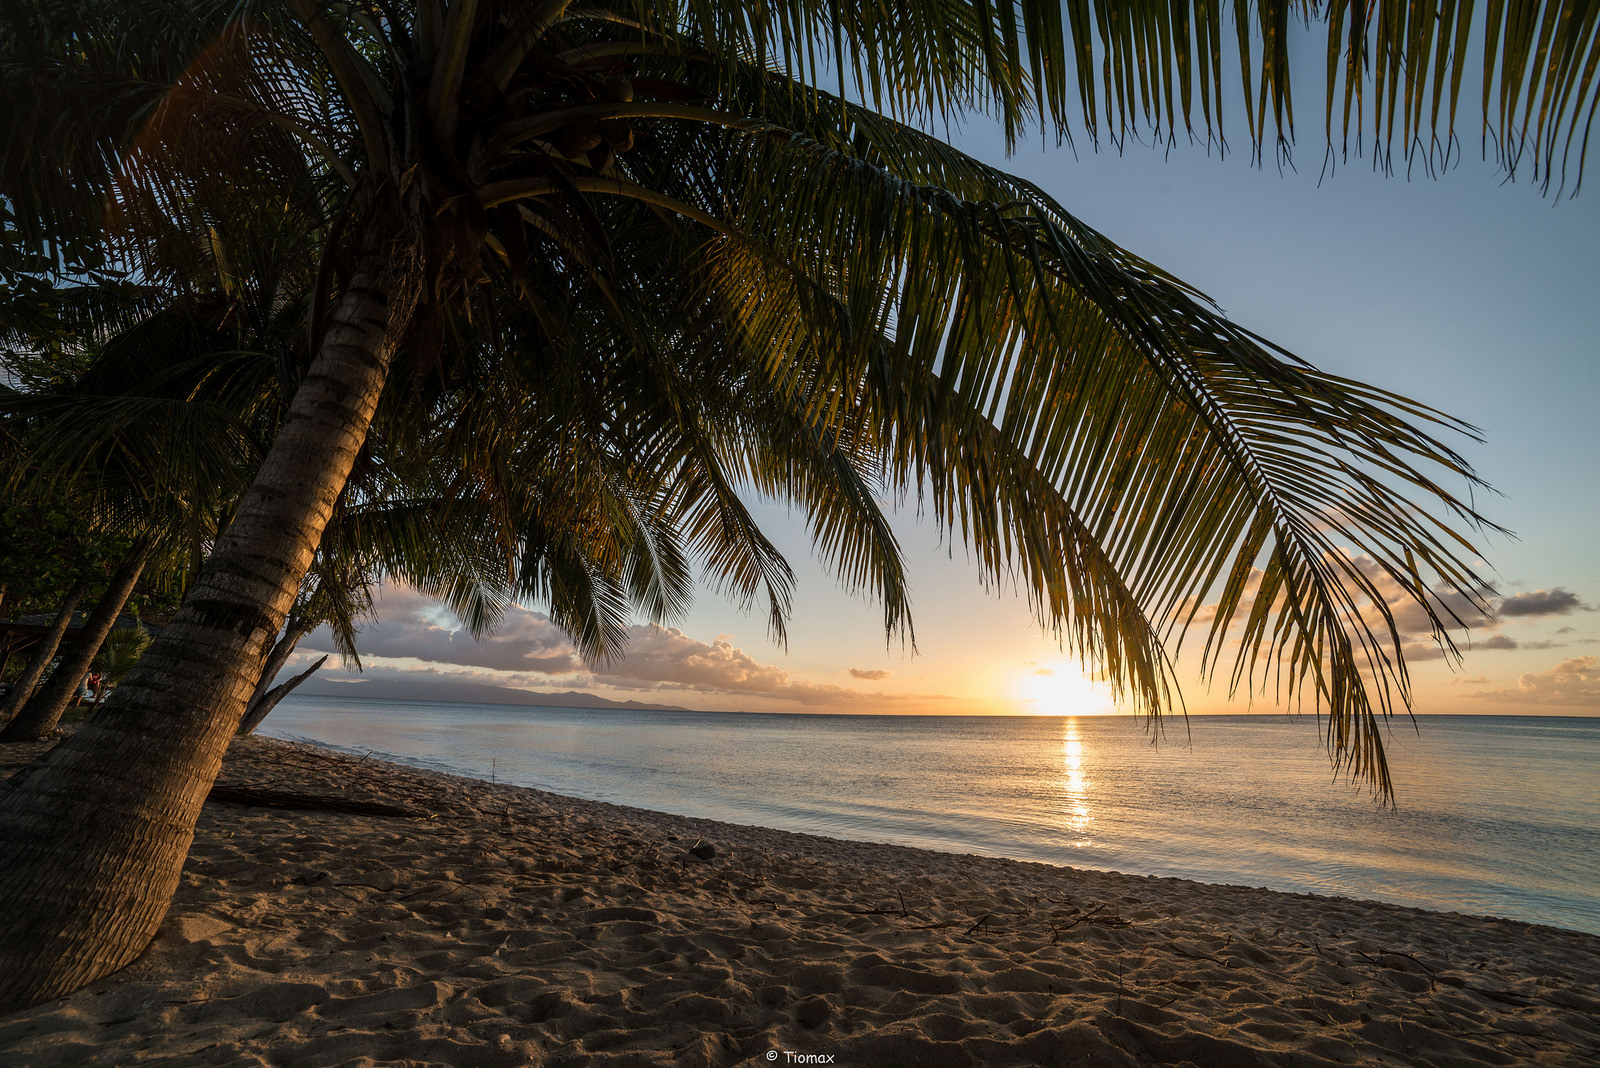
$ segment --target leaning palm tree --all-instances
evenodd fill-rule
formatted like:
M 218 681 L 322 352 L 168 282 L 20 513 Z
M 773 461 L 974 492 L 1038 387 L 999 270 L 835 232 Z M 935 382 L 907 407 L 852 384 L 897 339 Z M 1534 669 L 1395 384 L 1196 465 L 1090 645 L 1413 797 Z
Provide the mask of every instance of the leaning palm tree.
M 1221 593 L 1209 654 L 1215 664 L 1231 621 L 1245 630 L 1235 680 L 1271 665 L 1328 713 L 1331 752 L 1386 788 L 1378 719 L 1409 698 L 1394 625 L 1366 567 L 1399 580 L 1441 625 L 1449 619 L 1433 583 L 1480 592 L 1459 527 L 1478 518 L 1438 477 L 1471 472 L 1438 434 L 1458 425 L 1407 399 L 1318 372 L 1218 314 L 1199 294 L 1085 227 L 1039 190 L 984 167 L 903 122 L 975 109 L 997 113 L 1014 134 L 1036 117 L 1115 138 L 1147 116 L 1171 129 L 1221 112 L 1221 8 L 1140 3 L 985 5 L 946 0 L 854 5 L 433 0 L 404 4 L 88 2 L 8 7 L 0 88 L 13 121 L 0 160 L 0 188 L 27 235 L 69 247 L 111 227 L 115 254 L 155 276 L 199 246 L 246 190 L 270 190 L 277 171 L 313 165 L 341 186 L 308 318 L 311 353 L 283 426 L 181 613 L 94 719 L 0 796 L 6 918 L 0 921 L 0 1006 L 21 1005 L 70 990 L 127 962 L 144 947 L 166 907 L 198 812 L 234 725 L 352 469 L 401 349 L 426 364 L 453 318 L 497 314 L 483 299 L 486 281 L 517 293 L 534 322 L 555 317 L 578 284 L 604 296 L 607 315 L 669 383 L 672 358 L 718 360 L 803 418 L 795 428 L 872 461 L 899 490 L 929 495 L 929 513 L 966 540 L 989 572 L 1019 572 L 1042 619 L 1154 707 L 1166 699 L 1159 637 L 1182 630 L 1199 593 Z M 1257 62 L 1242 16 L 1238 50 L 1255 145 L 1289 131 L 1288 19 L 1315 12 L 1330 27 L 1329 113 L 1374 117 L 1381 144 L 1449 145 L 1472 15 L 1466 5 L 1293 6 L 1278 0 L 1254 6 L 1266 47 Z M 1587 132 L 1596 43 L 1593 12 L 1558 1 L 1497 8 L 1484 66 L 1501 89 L 1492 129 L 1508 167 L 1530 155 L 1548 179 Z M 660 250 L 653 269 L 617 249 L 642 220 Z M 656 320 L 666 285 L 691 288 L 679 323 Z M 749 483 L 805 478 L 803 469 L 750 464 Z M 1244 595 L 1255 566 L 1266 575 L 1252 603 Z
M 86 524 L 104 539 L 124 546 L 85 625 L 76 649 L 62 661 L 49 684 L 0 733 L 0 740 L 35 740 L 52 732 L 147 566 L 162 585 L 185 567 L 195 575 L 206 544 L 247 482 L 275 409 L 273 360 L 238 349 L 235 302 L 169 295 L 164 307 L 147 291 L 135 301 L 119 302 L 69 286 L 51 292 L 56 330 L 44 334 L 10 330 L 4 366 L 11 381 L 0 387 L 0 429 L 13 445 L 0 458 L 0 486 L 10 493 L 81 501 Z M 75 339 L 73 367 L 63 367 L 55 349 L 62 324 Z

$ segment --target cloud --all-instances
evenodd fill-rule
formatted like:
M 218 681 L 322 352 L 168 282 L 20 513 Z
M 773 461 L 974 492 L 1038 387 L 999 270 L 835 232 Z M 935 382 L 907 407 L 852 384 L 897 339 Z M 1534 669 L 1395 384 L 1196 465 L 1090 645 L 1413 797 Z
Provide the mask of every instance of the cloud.
M 626 654 L 595 673 L 594 683 L 625 689 L 672 690 L 768 697 L 812 705 L 856 703 L 868 699 L 861 691 L 835 685 L 812 683 L 797 679 L 787 670 L 760 662 L 724 637 L 707 644 L 676 629 L 652 625 L 631 627 Z M 885 700 L 884 695 L 875 695 L 872 700 Z
M 554 676 L 584 672 L 586 668 L 569 638 L 547 616 L 513 604 L 492 634 L 476 640 L 432 600 L 405 587 L 384 586 L 377 601 L 378 621 L 361 629 L 356 647 L 364 657 L 409 658 L 427 662 Z M 321 627 L 301 643 L 308 650 L 334 651 L 330 633 Z
M 1496 699 L 1528 703 L 1600 708 L 1600 656 L 1584 656 L 1564 660 L 1546 672 L 1521 674 L 1515 688 L 1495 691 L 1480 692 L 1471 696 L 1488 699 Z
M 747 692 L 773 692 L 789 682 L 789 673 L 775 666 L 763 664 L 722 637 L 708 644 L 691 637 L 677 629 L 654 626 L 634 626 L 630 631 L 628 646 L 624 655 L 597 672 L 597 678 L 622 682 L 666 684 L 695 689 L 729 689 Z
M 1419 659 L 1435 659 L 1444 655 L 1431 645 L 1435 623 L 1427 608 L 1416 601 L 1412 585 L 1395 580 L 1372 556 L 1363 554 L 1350 561 L 1372 587 L 1392 617 L 1394 625 L 1402 637 L 1404 655 L 1411 659 L 1414 649 Z M 1453 630 L 1461 627 L 1474 628 L 1492 624 L 1493 619 L 1467 594 L 1439 585 L 1429 591 L 1429 604 L 1443 625 Z M 1253 567 L 1247 577 L 1241 600 L 1234 613 L 1235 622 L 1249 618 L 1265 572 Z M 1362 614 L 1375 633 L 1382 634 L 1389 628 L 1378 605 L 1370 601 L 1363 606 Z M 1200 605 L 1193 618 L 1194 624 L 1209 623 L 1215 619 L 1219 604 L 1215 602 Z M 1281 608 L 1284 594 L 1280 591 L 1276 608 Z M 1194 606 L 1191 600 L 1184 609 Z
M 1545 650 L 1564 647 L 1565 643 L 1545 641 L 1523 642 L 1503 634 L 1493 634 L 1484 639 L 1471 642 L 1470 646 L 1458 643 L 1458 652 L 1463 654 L 1487 650 Z M 1421 637 L 1406 642 L 1402 648 L 1402 653 L 1407 662 L 1419 662 L 1446 658 L 1447 653 L 1436 642 Z
M 1575 609 L 1586 608 L 1576 595 L 1560 587 L 1549 590 L 1541 590 L 1513 595 L 1502 600 L 1498 605 L 1497 614 L 1502 617 L 1530 617 L 1568 614 Z
M 1403 634 L 1426 635 L 1432 633 L 1434 623 L 1426 608 L 1416 601 L 1411 588 L 1403 585 L 1363 558 L 1370 566 L 1364 567 L 1391 612 L 1396 626 Z M 1446 587 L 1437 586 L 1430 591 L 1430 604 L 1444 626 L 1450 629 L 1481 627 L 1492 623 L 1492 618 L 1466 594 Z M 1378 613 L 1372 613 L 1375 629 L 1378 621 Z
M 807 681 L 780 667 L 760 661 L 724 635 L 707 644 L 676 629 L 652 625 L 630 626 L 623 655 L 603 665 L 585 665 L 570 639 L 544 614 L 513 604 L 492 634 L 476 640 L 440 604 L 407 587 L 385 586 L 378 592 L 376 621 L 358 633 L 358 647 L 370 677 L 397 678 L 425 676 L 521 687 L 550 685 L 554 681 L 578 688 L 605 687 L 628 691 L 680 691 L 775 699 L 808 705 L 901 704 L 908 698 Z M 303 641 L 296 662 L 334 648 L 328 631 L 321 627 Z M 889 670 L 850 669 L 851 677 L 872 683 L 890 677 Z M 944 700 L 940 695 L 916 695 L 919 702 Z

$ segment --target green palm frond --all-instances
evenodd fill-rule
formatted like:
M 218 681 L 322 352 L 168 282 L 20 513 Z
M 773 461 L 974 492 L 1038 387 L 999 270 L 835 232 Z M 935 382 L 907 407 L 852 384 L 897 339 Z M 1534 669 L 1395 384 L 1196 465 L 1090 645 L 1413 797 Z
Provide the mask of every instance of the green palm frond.
M 474 514 L 460 502 L 445 502 L 435 497 L 402 496 L 415 487 L 395 486 L 378 493 L 368 489 L 359 503 L 345 502 L 319 549 L 323 556 L 340 559 L 363 576 L 363 585 L 374 585 L 381 577 L 396 579 L 444 602 L 476 637 L 492 631 L 503 615 L 509 601 L 503 556 L 489 533 L 493 528 L 484 514 Z
M 824 5 L 808 0 L 756 5 L 698 0 L 662 4 L 633 1 L 609 9 L 551 4 L 543 48 L 556 48 L 572 71 L 685 56 L 705 68 L 725 98 L 763 66 L 785 76 L 761 83 L 750 103 L 827 110 L 833 86 L 895 117 L 923 123 L 972 111 L 999 116 L 1013 139 L 1041 119 L 1065 137 L 1080 124 L 1092 140 L 1197 132 L 1223 139 L 1223 118 L 1242 114 L 1252 143 L 1288 145 L 1293 129 L 1292 66 L 1319 87 L 1329 147 L 1347 151 L 1368 137 L 1380 163 L 1394 152 L 1446 163 L 1454 152 L 1464 97 L 1477 88 L 1485 146 L 1509 172 L 1530 167 L 1541 182 L 1578 185 L 1599 89 L 1600 17 L 1588 0 L 1496 0 L 1482 9 L 1470 2 L 1387 0 L 1367 8 L 1344 0 L 1271 0 L 1232 4 L 1070 0 L 1063 4 L 921 0 L 885 5 Z M 0 185 L 29 239 L 92 245 L 105 235 L 104 207 L 201 253 L 165 223 L 197 209 L 215 216 L 230 198 L 253 195 L 312 163 L 346 187 L 357 180 L 363 158 L 383 172 L 404 170 L 391 127 L 405 103 L 392 86 L 406 71 L 431 69 L 444 31 L 422 33 L 427 9 L 452 26 L 492 37 L 497 26 L 506 30 L 484 64 L 533 63 L 533 52 L 509 50 L 503 42 L 531 27 L 532 4 L 425 4 L 418 15 L 389 10 L 382 19 L 309 2 L 296 8 L 265 0 L 175 5 L 157 0 L 56 0 L 9 6 L 0 24 L 0 103 L 12 118 L 0 140 Z M 1316 27 L 1326 35 L 1322 72 L 1291 62 L 1290 37 Z M 120 251 L 155 268 L 163 259 L 131 244 Z M 235 183 L 206 188 L 205 174 L 227 171 Z M 172 180 L 172 162 L 182 160 L 186 178 Z M 255 171 L 249 182 L 237 171 L 246 159 Z
M 719 58 L 726 85 L 741 80 L 744 65 L 767 66 L 814 89 L 828 87 L 831 70 L 840 92 L 905 121 L 957 116 L 967 109 L 1000 116 L 1013 142 L 1031 118 L 1044 118 L 1062 138 L 1080 125 L 1092 141 L 1202 135 L 1226 148 L 1224 120 L 1243 121 L 1253 147 L 1273 144 L 1286 153 L 1294 140 L 1293 72 L 1321 91 L 1328 149 L 1360 149 L 1366 136 L 1377 161 L 1387 168 L 1392 151 L 1444 166 L 1454 154 L 1462 103 L 1481 85 L 1481 131 L 1486 150 L 1509 174 L 1527 166 L 1542 185 L 1578 184 L 1600 88 L 1600 14 L 1589 0 L 1496 0 L 1480 8 L 1469 0 L 1382 0 L 1369 6 L 1344 0 L 1237 0 L 1230 4 L 1152 0 L 1066 0 L 1060 3 L 915 1 L 888 5 L 824 6 L 805 0 L 753 7 L 689 1 L 677 4 L 633 3 L 630 14 L 665 37 L 680 32 L 692 48 Z M 1326 60 L 1320 73 L 1291 58 L 1293 37 L 1321 32 Z M 786 97 L 823 111 L 827 106 L 817 94 L 773 87 L 759 98 L 762 104 Z
M 947 421 L 969 407 L 991 421 L 1002 440 L 1059 494 L 1157 627 L 1182 633 L 1185 609 L 1205 595 L 1221 595 L 1207 656 L 1214 665 L 1230 623 L 1245 625 L 1233 681 L 1248 679 L 1251 665 L 1280 664 L 1290 689 L 1306 687 L 1329 713 L 1339 752 L 1361 775 L 1388 788 L 1376 718 L 1409 701 L 1393 620 L 1363 561 L 1414 592 L 1441 634 L 1451 618 L 1418 569 L 1480 601 L 1488 590 L 1469 565 L 1474 552 L 1451 524 L 1482 522 L 1468 502 L 1442 487 L 1438 472 L 1476 482 L 1468 465 L 1425 426 L 1469 430 L 1406 398 L 1320 373 L 1223 318 L 1202 297 L 1092 232 L 1035 190 L 966 168 L 968 193 L 987 183 L 989 199 L 973 200 L 910 181 L 809 139 L 758 132 L 728 138 L 729 165 L 748 169 L 734 222 L 749 239 L 716 261 L 730 293 L 763 292 L 761 302 L 740 301 L 750 337 L 791 339 L 778 362 L 798 384 L 811 351 L 855 351 L 867 383 L 886 383 L 875 416 L 904 435 L 892 474 L 901 486 L 950 477 L 960 492 L 934 501 L 936 515 L 967 538 L 992 572 L 1020 558 L 1015 546 L 1037 535 L 1027 514 L 1010 516 L 1011 530 L 993 520 L 1000 483 L 980 484 L 959 467 L 974 446 L 941 438 Z M 929 382 L 931 417 L 909 417 L 905 401 L 918 379 Z M 1268 577 L 1248 616 L 1242 614 L 1243 583 L 1258 564 Z M 942 146 L 916 169 L 951 168 L 953 156 Z M 908 130 L 895 146 L 900 160 L 915 154 L 920 135 Z M 1108 641 L 1121 625 L 1109 613 L 1093 628 Z M 1144 636 L 1124 632 L 1118 642 L 1148 650 Z
M 150 634 L 139 625 L 136 618 L 134 626 L 114 629 L 107 635 L 94 661 L 95 666 L 106 676 L 106 680 L 113 686 L 120 682 L 152 642 Z
M 249 477 L 264 450 L 276 409 L 272 361 L 258 353 L 207 350 L 219 340 L 183 310 L 159 314 L 120 332 L 95 350 L 82 372 L 20 390 L 0 386 L 0 424 L 15 443 L 0 465 L 0 478 L 9 491 L 34 496 L 81 496 L 108 526 L 150 531 L 167 552 L 194 541 L 196 529 L 211 529 Z
M 545 528 L 531 522 L 525 527 L 528 544 L 538 550 L 525 558 L 519 571 L 518 594 L 547 603 L 551 620 L 571 637 L 584 659 L 591 664 L 604 664 L 622 656 L 627 644 L 630 613 L 626 593 L 614 575 L 608 573 L 595 541 L 583 535 L 588 532 Z

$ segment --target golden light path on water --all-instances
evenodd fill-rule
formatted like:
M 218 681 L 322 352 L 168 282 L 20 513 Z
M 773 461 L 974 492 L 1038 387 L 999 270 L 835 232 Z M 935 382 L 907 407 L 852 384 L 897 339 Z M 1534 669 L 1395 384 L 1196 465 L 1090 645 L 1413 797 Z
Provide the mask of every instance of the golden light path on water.
M 1083 746 L 1075 719 L 1068 718 L 1063 721 L 1063 767 L 1062 776 L 1066 802 L 1065 827 L 1079 837 L 1070 843 L 1078 849 L 1092 845 L 1089 832 L 1094 819 L 1089 804 L 1089 783 L 1084 774 Z

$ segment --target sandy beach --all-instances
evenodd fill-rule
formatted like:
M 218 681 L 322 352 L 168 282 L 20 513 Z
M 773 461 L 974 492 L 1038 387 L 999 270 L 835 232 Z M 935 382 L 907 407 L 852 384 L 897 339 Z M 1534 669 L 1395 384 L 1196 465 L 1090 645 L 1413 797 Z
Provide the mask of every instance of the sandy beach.
M 676 817 L 412 770 L 297 745 L 252 739 L 235 744 L 202 819 L 177 898 L 156 942 L 134 965 L 70 997 L 0 1018 L 0 1064 L 33 1066 L 120 1065 L 734 1065 L 738 1064 L 1228 1066 L 1600 1064 L 1600 937 L 1547 927 L 1392 906 L 872 845 Z M 6 746 L 0 761 L 8 774 L 40 747 Z

